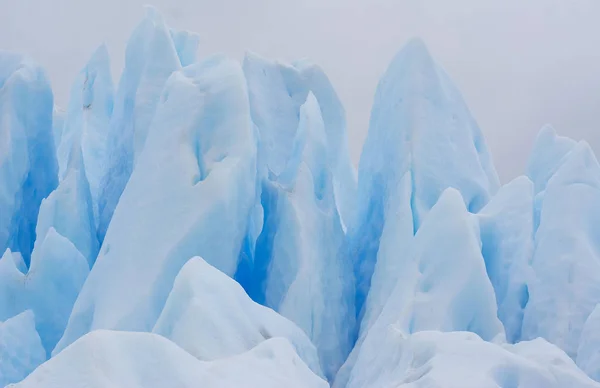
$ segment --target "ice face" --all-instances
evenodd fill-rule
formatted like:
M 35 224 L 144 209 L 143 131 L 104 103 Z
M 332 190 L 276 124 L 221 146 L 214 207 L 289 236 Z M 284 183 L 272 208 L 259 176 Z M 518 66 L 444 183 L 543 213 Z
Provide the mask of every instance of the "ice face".
M 43 387 L 49 388 L 76 387 L 152 388 L 173 387 L 189 388 L 201 386 L 209 388 L 226 387 L 273 388 L 287 387 L 294 388 L 326 388 L 328 383 L 313 374 L 310 370 L 295 353 L 293 347 L 284 338 L 274 338 L 264 342 L 248 352 L 218 361 L 204 362 L 198 360 L 170 341 L 156 334 L 100 330 L 89 333 L 41 366 L 22 382 L 9 387 L 16 388 L 26 388 Z
M 599 303 L 588 317 L 582 330 L 576 360 L 579 367 L 592 378 L 597 381 L 600 381 L 600 305 Z
M 84 158 L 78 140 L 75 140 L 72 145 L 73 150 L 69 154 L 69 159 L 64 178 L 60 182 L 57 188 L 47 198 L 43 200 L 40 208 L 36 232 L 38 238 L 34 246 L 40 245 L 49 229 L 54 228 L 58 233 L 72 242 L 79 251 L 86 259 L 91 269 L 97 255 L 99 247 L 97 239 L 93 208 L 94 205 L 84 166 Z
M 478 225 L 466 209 L 460 193 L 454 189 L 447 189 L 425 219 L 400 267 L 396 284 L 381 313 L 364 336 L 360 337 L 349 358 L 336 377 L 335 387 L 356 387 L 367 386 L 352 382 L 354 376 L 370 369 L 374 356 L 390 339 L 389 325 L 394 325 L 396 332 L 405 337 L 413 333 L 426 330 L 451 331 L 472 331 L 488 341 L 503 338 L 504 330 L 497 316 L 494 292 L 486 273 L 484 260 L 481 254 Z M 372 373 L 377 373 L 375 368 Z
M 282 337 L 288 339 L 304 362 L 317 374 L 321 375 L 318 356 L 315 348 L 303 331 L 294 324 L 273 311 L 252 301 L 239 284 L 207 263 L 202 258 L 196 257 L 186 263 L 176 278 L 173 288 L 153 331 L 171 340 L 200 360 L 209 361 L 228 357 L 248 351 L 260 343 L 273 337 Z
M 0 321 L 0 386 L 3 387 L 11 383 L 19 382 L 46 360 L 46 354 L 43 347 L 35 327 L 34 316 L 32 312 L 28 310 L 18 315 L 3 322 Z
M 336 202 L 335 187 L 350 187 L 353 182 L 346 180 L 343 157 L 345 125 L 343 110 L 339 111 L 339 102 L 326 78 L 319 69 L 300 65 L 297 68 L 263 59 L 249 53 L 244 62 L 244 71 L 248 81 L 252 116 L 260 135 L 259 149 L 261 197 L 261 206 L 264 211 L 264 224 L 257 239 L 251 274 L 241 279 L 237 276 L 254 300 L 272 308 L 301 327 L 317 347 L 325 375 L 331 380 L 351 349 L 354 316 L 351 267 L 340 251 L 344 236 Z M 311 92 L 312 88 L 319 94 L 320 100 Z M 336 172 L 341 177 L 336 180 Z M 326 112 L 327 122 L 323 119 Z
M 382 344 L 378 351 L 372 354 L 370 367 L 358 371 L 349 383 L 348 387 L 439 387 L 474 388 L 517 387 L 521 388 L 536 387 L 558 388 L 563 387 L 596 387 L 600 386 L 585 375 L 561 350 L 541 339 L 512 345 L 500 345 L 483 341 L 476 334 L 464 332 L 445 333 L 434 331 L 423 331 L 406 337 L 393 326 L 387 328 L 389 333 L 387 342 Z
M 103 241 L 114 211 L 143 148 L 166 81 L 173 72 L 182 67 L 171 35 L 162 18 L 154 8 L 146 6 L 146 16 L 133 32 L 127 44 L 125 64 L 114 101 L 114 107 L 107 139 L 107 168 L 100 182 L 99 195 L 99 240 Z
M 505 327 L 507 340 L 512 343 L 520 340 L 524 310 L 529 298 L 528 284 L 532 276 L 531 262 L 533 253 L 534 214 L 534 185 L 527 177 L 521 176 L 501 188 L 498 192 L 482 210 L 476 215 L 479 221 L 482 244 L 482 253 L 485 260 L 487 273 L 494 288 L 498 309 L 498 315 Z
M 357 280 L 356 312 L 370 317 L 362 322 L 363 331 L 369 328 L 378 313 L 362 311 L 374 271 L 386 274 L 378 277 L 397 277 L 392 268 L 385 267 L 391 262 L 402 259 L 401 250 L 378 252 L 380 246 L 388 244 L 383 236 L 404 241 L 408 238 L 405 223 L 413 222 L 413 233 L 417 231 L 426 215 L 446 188 L 454 187 L 461 193 L 466 207 L 471 212 L 479 211 L 499 187 L 499 183 L 481 132 L 472 118 L 460 94 L 443 71 L 434 63 L 421 40 L 412 40 L 395 57 L 378 86 L 372 110 L 369 131 L 360 160 L 358 176 L 358 208 L 356 222 L 349 229 L 349 251 L 353 258 Z M 381 287 L 379 296 L 367 304 L 366 310 L 382 307 L 391 288 L 391 281 Z M 399 220 L 392 212 L 397 210 L 405 214 L 409 206 L 411 212 Z M 382 257 L 392 253 L 392 258 Z
M 61 349 L 90 330 L 111 329 L 150 331 L 154 326 L 180 269 L 192 256 L 201 256 L 210 264 L 231 277 L 235 273 L 250 214 L 255 202 L 256 185 L 256 137 L 251 125 L 246 84 L 240 65 L 233 61 L 218 57 L 186 68 L 174 74 L 167 83 L 144 149 L 118 205 L 95 265 L 78 299 L 65 334 L 57 349 Z
M 35 238 L 35 227 L 41 202 L 57 185 L 57 169 L 52 126 L 53 98 L 51 89 L 43 71 L 37 66 L 17 55 L 0 51 L 0 183 L 1 188 L 0 205 L 0 252 L 7 248 L 20 253 L 28 265 Z
M 600 239 L 597 226 L 600 221 L 600 167 L 587 143 L 580 142 L 566 156 L 560 167 L 548 181 L 541 205 L 540 223 L 535 236 L 535 246 L 532 264 L 534 276 L 529 287 L 529 301 L 526 306 L 523 324 L 523 339 L 532 339 L 540 336 L 561 348 L 572 357 L 576 358 L 582 330 L 586 320 L 600 300 L 600 260 L 598 256 Z
M 62 335 L 78 294 L 81 289 L 89 271 L 87 261 L 70 241 L 50 228 L 42 240 L 37 244 L 33 252 L 31 265 L 28 273 L 24 274 L 15 267 L 11 252 L 7 250 L 0 261 L 0 320 L 4 320 L 29 309 L 35 314 L 35 324 L 45 350 L 48 356 Z
M 101 181 L 104 175 L 107 163 L 107 138 L 113 107 L 113 86 L 110 71 L 110 62 L 106 46 L 102 45 L 96 50 L 87 64 L 81 71 L 73 84 L 71 91 L 71 98 L 61 134 L 58 150 L 59 174 L 61 180 L 65 177 L 74 147 L 80 147 L 83 158 L 82 163 L 92 199 L 94 219 L 94 235 L 99 219 L 98 201 Z
M 182 30 L 181 31 L 173 29 L 170 29 L 170 33 L 182 67 L 187 66 L 196 62 L 196 55 L 198 48 L 200 38 L 198 34 Z

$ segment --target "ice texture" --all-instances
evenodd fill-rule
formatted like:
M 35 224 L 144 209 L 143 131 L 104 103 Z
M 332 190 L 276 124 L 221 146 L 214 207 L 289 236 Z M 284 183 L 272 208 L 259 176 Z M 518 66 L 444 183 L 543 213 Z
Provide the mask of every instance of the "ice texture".
M 347 361 L 337 374 L 334 387 L 358 387 L 369 386 L 356 376 L 370 370 L 378 351 L 391 340 L 389 326 L 393 325 L 398 333 L 405 337 L 415 332 L 429 330 L 448 331 L 472 331 L 487 341 L 504 339 L 504 330 L 498 318 L 494 291 L 486 273 L 485 263 L 481 253 L 478 224 L 465 207 L 463 199 L 457 190 L 449 187 L 442 195 L 423 222 L 409 251 L 401 262 L 396 284 L 380 314 L 365 335 L 360 337 Z
M 502 187 L 484 208 L 477 214 L 479 222 L 482 245 L 482 252 L 485 262 L 487 273 L 494 288 L 498 309 L 498 315 L 505 328 L 507 340 L 512 343 L 520 341 L 524 310 L 529 298 L 528 283 L 533 275 L 531 265 L 533 252 L 534 218 L 534 185 L 527 177 L 521 176 Z
M 192 388 L 200 386 L 205 388 L 240 387 L 257 388 L 327 388 L 327 383 L 314 374 L 310 370 L 295 353 L 288 341 L 282 338 L 274 338 L 260 344 L 246 353 L 220 360 L 209 362 L 200 361 L 170 341 L 156 334 L 99 330 L 85 335 L 58 355 L 42 365 L 21 383 L 8 386 L 14 388 L 62 388 L 67 387 L 110 388 L 162 388 L 169 387 Z
M 600 167 L 588 144 L 582 140 L 564 158 L 563 162 L 549 180 L 543 193 L 543 201 L 540 208 L 539 226 L 536 232 L 532 264 L 534 276 L 529 285 L 529 300 L 525 309 L 523 324 L 523 339 L 533 339 L 540 336 L 558 346 L 573 358 L 576 358 L 582 330 L 586 320 L 600 300 L 600 235 L 597 226 L 600 222 Z
M 16 54 L 0 51 L 0 252 L 4 252 L 7 248 L 21 253 L 28 266 L 34 243 L 36 223 L 41 202 L 57 185 L 57 166 L 53 136 L 52 120 L 53 112 L 53 97 L 50 85 L 42 69 L 38 66 Z
M 65 328 L 77 296 L 83 285 L 89 271 L 89 267 L 85 258 L 69 240 L 57 233 L 54 228 L 50 228 L 34 250 L 31 265 L 27 274 L 23 274 L 15 265 L 10 250 L 6 251 L 0 260 L 0 320 L 4 320 L 14 316 L 26 310 L 32 310 L 35 315 L 36 327 L 45 350 L 49 354 L 61 337 Z
M 210 264 L 231 277 L 235 273 L 250 214 L 255 202 L 256 185 L 256 138 L 251 124 L 246 83 L 240 65 L 232 60 L 216 57 L 176 72 L 168 80 L 144 149 L 116 209 L 97 260 L 78 299 L 58 351 L 89 331 L 97 329 L 114 329 L 134 331 L 151 331 L 163 308 L 178 272 L 191 257 L 201 256 Z
M 593 379 L 600 382 L 600 305 L 599 303 L 588 317 L 583 328 L 580 339 L 580 343 L 578 348 L 576 361 L 578 366 Z
M 19 382 L 46 360 L 46 354 L 43 347 L 35 327 L 34 316 L 32 312 L 28 310 L 5 321 L 0 321 L 0 386 L 3 387 L 11 383 Z
M 327 78 L 316 69 L 307 66 L 303 72 L 292 66 L 266 60 L 254 54 L 248 54 L 244 61 L 244 72 L 248 80 L 252 118 L 260 133 L 259 154 L 261 181 L 261 205 L 264 211 L 264 224 L 256 243 L 254 263 L 249 282 L 242 282 L 254 300 L 272 308 L 301 327 L 317 347 L 325 376 L 331 380 L 351 349 L 354 320 L 351 267 L 344 256 L 339 254 L 344 238 L 343 228 L 336 203 L 334 172 L 344 171 L 343 148 L 343 112 L 337 111 L 338 97 L 328 89 Z M 337 182 L 340 189 L 351 184 L 352 173 L 351 166 L 347 165 L 349 177 L 343 175 Z M 310 90 L 311 86 L 320 93 L 321 101 Z M 321 114 L 329 109 L 327 124 Z
M 489 388 L 504 387 L 527 388 L 535 387 L 554 388 L 570 387 L 589 388 L 600 386 L 584 374 L 566 354 L 556 347 L 541 339 L 512 345 L 500 345 L 484 341 L 474 333 L 464 332 L 443 333 L 436 331 L 424 331 L 406 336 L 394 326 L 388 326 L 388 341 L 382 343 L 378 351 L 372 354 L 369 368 L 361 369 L 351 380 L 347 387 L 392 387 L 473 388 Z
M 354 263 L 357 281 L 356 300 L 357 315 L 363 316 L 361 334 L 368 329 L 377 317 L 394 285 L 399 267 L 396 263 L 402 260 L 412 235 L 416 232 L 445 188 L 453 187 L 459 191 L 468 210 L 478 212 L 497 190 L 499 182 L 481 132 L 468 110 L 460 94 L 443 70 L 434 62 L 422 41 L 413 38 L 395 57 L 378 85 L 372 110 L 368 134 L 360 159 L 358 175 L 358 200 L 356 221 L 348 230 L 348 251 Z
M 114 105 L 107 137 L 106 169 L 100 181 L 99 192 L 99 226 L 98 231 L 99 241 L 103 240 L 117 204 L 143 148 L 165 84 L 170 75 L 182 67 L 170 32 L 159 13 L 153 7 L 147 6 L 145 17 L 133 32 L 127 44 L 124 67 L 114 100 Z
M 198 359 L 208 361 L 230 357 L 244 352 L 273 337 L 283 337 L 290 341 L 301 358 L 317 375 L 321 375 L 318 356 L 314 346 L 304 332 L 294 324 L 270 309 L 253 302 L 238 283 L 207 263 L 199 256 L 187 262 L 177 276 L 164 308 L 152 332 L 168 338 Z
M 89 61 L 76 78 L 71 89 L 71 97 L 61 133 L 60 142 L 58 149 L 59 176 L 62 180 L 66 175 L 73 150 L 80 151 L 75 147 L 80 147 L 83 158 L 82 162 L 86 179 L 89 183 L 89 189 L 92 200 L 94 220 L 94 235 L 99 221 L 98 201 L 101 181 L 104 175 L 107 163 L 107 139 L 113 107 L 113 87 L 108 52 L 105 45 L 101 45 L 92 55 Z

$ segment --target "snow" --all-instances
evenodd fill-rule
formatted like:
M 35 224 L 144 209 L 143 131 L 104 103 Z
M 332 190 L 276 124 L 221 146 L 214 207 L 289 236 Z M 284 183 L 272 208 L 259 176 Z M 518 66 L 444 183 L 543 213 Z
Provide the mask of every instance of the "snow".
M 46 360 L 46 354 L 35 328 L 33 312 L 28 310 L 3 322 L 0 321 L 0 386 L 4 387 L 9 384 L 20 381 Z
M 293 347 L 283 338 L 274 338 L 264 342 L 246 353 L 213 362 L 204 362 L 198 360 L 170 341 L 156 334 L 100 330 L 89 333 L 37 369 L 21 383 L 8 386 L 14 388 L 44 387 L 49 388 L 61 388 L 65 387 L 158 388 L 168 387 L 189 388 L 201 386 L 207 388 L 227 387 L 274 388 L 286 387 L 293 388 L 326 388 L 327 383 L 312 373 L 294 352 Z
M 113 329 L 135 331 L 151 331 L 163 308 L 178 272 L 191 257 L 201 256 L 210 264 L 230 276 L 236 272 L 239 254 L 248 225 L 248 218 L 255 202 L 256 164 L 256 139 L 251 123 L 246 85 L 240 64 L 217 56 L 174 73 L 167 83 L 144 149 L 120 200 L 93 269 L 77 301 L 65 333 L 55 353 L 88 332 L 97 329 Z
M 81 147 L 86 178 L 89 183 L 89 189 L 92 199 L 94 219 L 94 235 L 99 219 L 98 205 L 100 184 L 105 172 L 107 161 L 107 138 L 113 107 L 113 86 L 110 71 L 110 61 L 106 45 L 100 45 L 92 55 L 89 61 L 76 78 L 71 89 L 71 98 L 62 129 L 58 149 L 59 175 L 62 180 L 67 173 L 71 153 L 75 147 Z
M 294 324 L 270 309 L 253 302 L 238 283 L 207 263 L 200 256 L 192 259 L 185 264 L 176 278 L 171 292 L 153 331 L 169 339 L 200 360 L 208 361 L 230 357 L 247 351 L 270 338 L 279 337 L 288 339 L 301 358 L 317 375 L 321 375 L 318 356 L 315 348 L 303 331 Z
M 423 331 L 406 337 L 395 326 L 388 326 L 388 342 L 382 343 L 378 352 L 372 355 L 370 367 L 355 375 L 349 383 L 348 387 L 394 387 L 485 388 L 508 387 L 523 388 L 538 387 L 551 388 L 574 387 L 596 387 L 600 385 L 589 378 L 559 349 L 541 339 L 529 342 L 522 342 L 516 345 L 500 345 L 484 341 L 474 333 L 462 332 L 445 333 L 434 331 Z
M 57 185 L 57 169 L 52 126 L 53 98 L 49 83 L 43 71 L 40 67 L 17 55 L 0 51 L 0 183 L 0 253 L 8 248 L 21 254 L 28 266 L 35 239 L 35 227 L 41 202 Z

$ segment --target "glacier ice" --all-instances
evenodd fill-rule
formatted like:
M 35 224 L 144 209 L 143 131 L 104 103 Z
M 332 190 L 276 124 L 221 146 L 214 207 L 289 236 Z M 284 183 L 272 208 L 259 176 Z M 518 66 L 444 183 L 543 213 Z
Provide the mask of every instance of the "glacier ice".
M 0 386 L 4 387 L 9 384 L 20 381 L 46 360 L 46 352 L 45 352 L 35 327 L 33 314 L 29 309 L 3 322 L 0 320 Z
M 60 182 L 57 188 L 46 198 L 41 203 L 36 230 L 37 239 L 34 245 L 34 252 L 37 245 L 44 241 L 44 237 L 50 228 L 54 228 L 60 235 L 72 242 L 79 251 L 86 259 L 90 267 L 93 265 L 99 249 L 94 218 L 94 207 L 84 163 L 85 163 L 79 141 L 75 141 L 70 148 L 74 149 L 69 153 L 69 158 L 64 177 Z
M 210 264 L 230 276 L 236 272 L 238 260 L 250 213 L 255 202 L 256 164 L 256 137 L 251 125 L 246 84 L 240 64 L 218 56 L 174 73 L 167 82 L 143 151 L 116 209 L 96 262 L 77 300 L 64 336 L 58 346 L 56 352 L 93 329 L 110 329 L 151 331 L 162 310 L 177 274 L 186 261 L 194 256 L 201 256 Z
M 367 330 L 375 319 L 394 285 L 394 280 L 398 275 L 394 270 L 399 268 L 392 263 L 402 259 L 400 251 L 389 246 L 405 247 L 441 194 L 447 187 L 454 187 L 460 192 L 469 211 L 478 212 L 498 189 L 498 179 L 480 129 L 472 118 L 461 96 L 442 69 L 434 62 L 421 40 L 413 39 L 395 57 L 378 85 L 372 109 L 369 130 L 360 159 L 358 177 L 358 199 L 356 222 L 348 228 L 348 252 L 353 258 L 357 280 L 356 299 L 357 314 L 364 315 L 360 334 Z M 372 276 L 380 283 L 373 292 L 369 291 Z M 393 238 L 397 243 L 384 241 Z
M 248 352 L 221 360 L 206 362 L 198 360 L 170 341 L 156 334 L 150 333 L 139 333 L 98 330 L 85 335 L 59 354 L 42 365 L 21 383 L 8 386 L 15 388 L 43 387 L 50 388 L 76 387 L 101 388 L 155 388 L 174 387 L 189 388 L 201 386 L 208 388 L 227 387 L 274 388 L 286 387 L 295 388 L 324 388 L 328 386 L 326 382 L 314 374 L 310 370 L 295 353 L 288 341 L 282 338 L 273 338 L 262 343 Z
M 107 162 L 107 138 L 113 107 L 113 88 L 108 51 L 105 45 L 101 45 L 92 55 L 89 61 L 76 78 L 71 89 L 71 97 L 61 133 L 59 146 L 57 151 L 58 157 L 60 180 L 65 177 L 74 147 L 80 147 L 83 158 L 82 163 L 92 199 L 94 219 L 94 234 L 99 220 L 98 205 L 100 182 L 104 175 Z
M 498 309 L 498 315 L 505 328 L 507 340 L 512 343 L 520 340 L 524 310 L 529 298 L 528 283 L 531 279 L 532 274 L 531 261 L 533 253 L 534 215 L 534 185 L 527 177 L 521 176 L 502 187 L 484 208 L 477 214 L 479 223 L 482 246 L 482 252 L 485 262 L 487 273 L 494 288 Z
M 50 353 L 62 335 L 76 298 L 89 272 L 87 261 L 70 241 L 56 232 L 55 228 L 50 228 L 41 242 L 37 243 L 32 255 L 31 265 L 28 272 L 24 275 L 15 265 L 10 250 L 6 251 L 0 260 L 0 321 L 10 318 L 28 309 L 32 310 L 35 315 L 36 327 L 46 352 Z
M 335 196 L 336 182 L 339 189 L 352 185 L 352 170 L 347 171 L 343 156 L 348 147 L 343 142 L 343 113 L 336 109 L 337 96 L 328 89 L 327 80 L 308 64 L 303 71 L 292 66 L 266 60 L 254 54 L 248 54 L 244 61 L 244 71 L 248 81 L 252 118 L 260 134 L 258 157 L 261 176 L 261 205 L 264 211 L 263 229 L 257 239 L 251 281 L 244 285 L 253 299 L 272 308 L 295 323 L 306 332 L 317 347 L 325 375 L 331 380 L 351 349 L 354 314 L 352 290 L 348 285 L 352 278 L 350 267 L 339 253 L 344 236 Z M 319 91 L 321 103 L 311 91 L 311 87 Z M 336 181 L 334 175 L 340 171 L 347 174 Z M 329 110 L 327 124 L 322 115 L 325 110 Z
M 375 387 L 600 387 L 600 304 L 600 166 L 588 144 L 561 137 L 550 125 L 541 128 L 524 174 L 501 187 L 481 132 L 456 87 L 418 39 L 411 40 L 393 60 L 377 87 L 367 136 L 357 174 L 349 155 L 345 110 L 329 77 L 307 58 L 287 64 L 248 53 L 241 63 L 219 55 L 197 60 L 200 37 L 195 33 L 168 27 L 156 9 L 149 7 L 128 41 L 124 69 L 114 92 L 107 48 L 101 44 L 73 81 L 67 112 L 54 105 L 50 86 L 41 68 L 19 55 L 0 51 L 0 254 L 0 386 L 25 387 L 319 387 L 352 388 Z
M 133 32 L 128 42 L 125 57 L 125 66 L 114 99 L 114 105 L 107 137 L 106 168 L 100 181 L 98 206 L 99 220 L 98 234 L 99 240 L 103 240 L 114 211 L 133 170 L 135 164 L 143 148 L 164 87 L 167 80 L 173 72 L 182 68 L 171 34 L 162 18 L 154 8 L 146 6 L 146 16 Z M 184 43 L 184 48 L 188 46 Z
M 518 388 L 542 387 L 547 388 L 578 387 L 599 387 L 600 385 L 589 378 L 561 350 L 541 339 L 512 345 L 500 345 L 484 341 L 474 333 L 464 332 L 456 332 L 446 333 L 434 331 L 424 331 L 406 336 L 396 327 L 390 325 L 388 338 L 371 357 L 369 367 L 358 372 L 349 383 L 348 387 L 388 387 L 477 388 L 513 387 Z
M 597 381 L 600 381 L 600 304 L 598 304 L 587 318 L 581 333 L 580 341 L 577 353 L 576 361 L 578 366 L 592 378 Z
M 529 300 L 525 309 L 522 333 L 524 339 L 532 339 L 540 336 L 558 346 L 575 359 L 581 333 L 586 320 L 600 300 L 600 235 L 597 226 L 600 222 L 600 167 L 588 144 L 583 141 L 577 144 L 564 158 L 565 159 L 549 180 L 544 191 L 532 262 L 533 276 L 529 286 Z
M 504 331 L 498 318 L 494 291 L 488 278 L 480 247 L 478 224 L 465 207 L 463 199 L 456 189 L 450 188 L 445 190 L 426 218 L 417 233 L 409 251 L 404 257 L 397 273 L 397 282 L 380 314 L 364 336 L 360 337 L 345 365 L 339 371 L 333 387 L 358 387 L 369 386 L 360 376 L 367 370 L 377 373 L 371 366 L 380 349 L 391 340 L 390 325 L 402 336 L 406 337 L 415 332 L 427 330 L 450 331 L 472 331 L 488 341 L 503 339 Z
M 283 337 L 290 341 L 301 358 L 316 374 L 321 375 L 318 356 L 315 348 L 303 331 L 294 324 L 273 311 L 252 301 L 239 284 L 207 263 L 201 257 L 196 257 L 186 263 L 176 278 L 164 308 L 152 332 L 168 338 L 198 359 L 208 361 L 229 357 L 240 354 L 273 337 Z
M 53 110 L 53 97 L 48 80 L 40 67 L 15 54 L 0 51 L 0 242 L 0 253 L 8 248 L 16 252 L 20 252 L 28 266 L 35 239 L 35 228 L 41 201 L 57 186 L 57 166 L 53 136 L 52 120 Z

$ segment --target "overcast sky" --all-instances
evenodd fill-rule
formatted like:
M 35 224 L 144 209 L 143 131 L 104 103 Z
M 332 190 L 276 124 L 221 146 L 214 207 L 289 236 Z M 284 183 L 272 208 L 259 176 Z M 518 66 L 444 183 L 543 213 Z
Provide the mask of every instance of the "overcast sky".
M 371 106 L 377 82 L 394 55 L 411 36 L 423 37 L 433 55 L 456 82 L 485 135 L 502 180 L 506 181 L 522 173 L 535 136 L 543 124 L 552 123 L 560 134 L 587 140 L 600 156 L 600 0 L 435 0 L 96 0 L 0 0 L 0 48 L 24 52 L 46 68 L 54 88 L 56 104 L 66 106 L 71 82 L 96 47 L 103 42 L 107 43 L 113 62 L 113 75 L 117 84 L 124 58 L 124 48 L 129 34 L 144 14 L 142 5 L 149 2 L 158 7 L 171 27 L 199 32 L 201 38 L 200 57 L 221 51 L 240 59 L 246 48 L 267 57 L 287 61 L 307 57 L 322 66 L 328 74 L 345 105 L 348 118 L 351 154 L 357 163 L 367 130 Z

